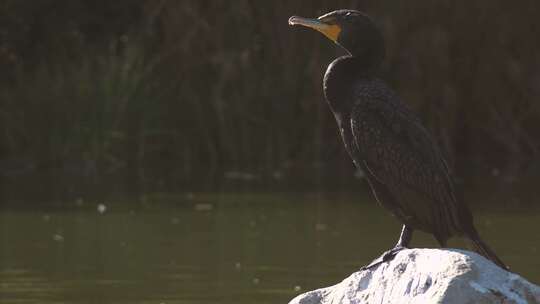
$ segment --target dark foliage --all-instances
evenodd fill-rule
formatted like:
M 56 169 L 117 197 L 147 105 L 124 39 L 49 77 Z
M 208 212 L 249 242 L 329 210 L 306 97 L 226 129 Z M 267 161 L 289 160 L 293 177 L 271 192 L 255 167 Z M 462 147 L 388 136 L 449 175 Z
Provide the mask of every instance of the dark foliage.
M 350 176 L 352 167 L 339 141 L 332 117 L 322 99 L 321 79 L 326 66 L 340 51 L 319 35 L 289 28 L 286 20 L 293 14 L 315 16 L 333 9 L 345 7 L 363 10 L 377 19 L 384 31 L 388 47 L 383 76 L 418 113 L 447 153 L 458 173 L 464 176 L 493 174 L 513 178 L 533 174 L 539 169 L 540 93 L 539 16 L 540 6 L 536 1 L 479 1 L 459 4 L 453 1 L 289 1 L 285 2 L 237 1 L 152 1 L 146 0 L 104 1 L 62 0 L 17 1 L 1 0 L 0 5 L 0 172 L 5 179 L 40 172 L 93 184 L 110 176 L 114 180 L 128 176 L 128 184 L 161 184 L 173 188 L 180 183 L 210 172 L 249 171 L 264 176 L 315 171 Z

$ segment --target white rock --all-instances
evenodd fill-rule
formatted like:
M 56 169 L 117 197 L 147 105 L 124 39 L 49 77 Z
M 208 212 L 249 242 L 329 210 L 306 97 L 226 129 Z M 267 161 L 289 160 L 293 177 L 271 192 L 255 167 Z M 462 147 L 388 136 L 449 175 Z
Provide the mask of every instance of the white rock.
M 478 254 L 462 250 L 422 249 L 408 249 L 402 251 L 390 262 L 383 264 L 372 270 L 360 271 L 353 274 L 336 285 L 301 294 L 292 300 L 289 304 L 333 304 L 404 303 L 479 304 L 488 303 L 521 304 L 540 303 L 540 287 L 529 282 L 518 275 L 504 270 Z

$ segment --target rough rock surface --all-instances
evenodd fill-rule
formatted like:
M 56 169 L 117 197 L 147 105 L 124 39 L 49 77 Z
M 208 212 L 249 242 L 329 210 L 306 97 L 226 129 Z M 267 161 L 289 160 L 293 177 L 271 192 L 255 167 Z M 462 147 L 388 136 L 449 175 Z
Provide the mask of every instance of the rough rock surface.
M 518 275 L 504 270 L 478 254 L 462 250 L 422 249 L 408 249 L 400 252 L 391 262 L 383 264 L 372 270 L 360 271 L 353 274 L 336 285 L 301 294 L 292 300 L 289 304 L 320 304 L 409 303 L 479 304 L 486 303 L 515 303 L 519 304 L 540 303 L 540 287 L 529 282 Z

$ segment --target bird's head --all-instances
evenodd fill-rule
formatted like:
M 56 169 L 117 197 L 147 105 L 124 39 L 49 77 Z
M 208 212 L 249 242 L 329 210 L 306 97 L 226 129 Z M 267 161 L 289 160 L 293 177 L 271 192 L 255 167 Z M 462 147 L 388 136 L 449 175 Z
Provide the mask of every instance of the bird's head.
M 369 16 L 361 12 L 354 10 L 347 10 L 343 9 L 334 11 L 323 15 L 317 18 L 307 18 L 295 16 L 290 17 L 289 21 L 289 25 L 298 25 L 310 28 L 318 31 L 348 51 L 352 56 L 365 57 L 364 59 L 376 60 L 381 61 L 384 56 L 384 41 L 381 32 Z

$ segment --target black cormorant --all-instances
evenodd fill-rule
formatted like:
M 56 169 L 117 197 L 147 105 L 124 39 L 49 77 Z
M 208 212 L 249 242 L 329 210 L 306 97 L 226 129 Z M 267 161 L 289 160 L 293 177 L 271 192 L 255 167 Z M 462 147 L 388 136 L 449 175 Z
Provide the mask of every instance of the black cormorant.
M 376 200 L 402 222 L 403 226 L 399 240 L 393 249 L 386 252 L 366 267 L 371 267 L 392 259 L 398 251 L 408 247 L 415 229 L 433 234 L 440 245 L 444 248 L 448 239 L 453 236 L 462 236 L 471 240 L 475 250 L 501 267 L 507 269 L 505 265 L 481 239 L 473 224 L 473 217 L 467 206 L 455 196 L 453 182 L 447 165 L 439 149 L 419 120 L 388 85 L 376 76 L 385 53 L 385 48 L 382 34 L 370 17 L 358 11 L 352 10 L 337 10 L 313 19 L 294 16 L 289 19 L 289 25 L 299 25 L 319 31 L 347 51 L 348 55 L 337 58 L 329 65 L 324 77 L 324 95 L 334 115 L 346 149 L 356 166 L 365 173 Z

